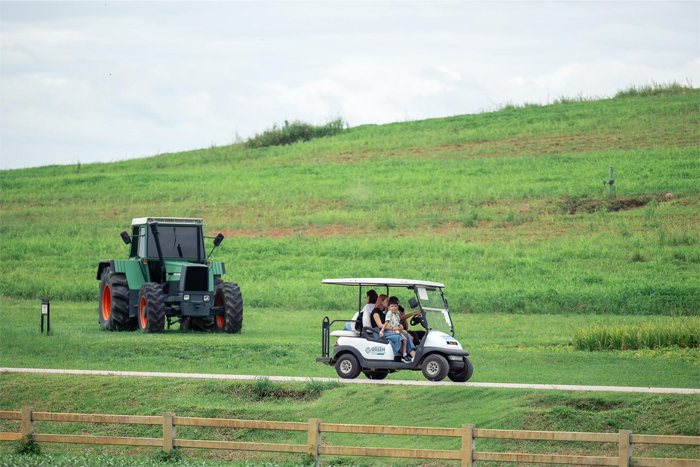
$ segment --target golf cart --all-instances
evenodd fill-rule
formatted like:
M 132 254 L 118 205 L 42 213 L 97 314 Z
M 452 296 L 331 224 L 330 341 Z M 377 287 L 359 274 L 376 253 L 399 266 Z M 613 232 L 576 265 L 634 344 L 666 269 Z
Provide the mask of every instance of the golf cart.
M 315 361 L 334 366 L 340 378 L 355 379 L 362 371 L 369 379 L 384 379 L 390 373 L 400 370 L 420 370 L 429 381 L 440 381 L 447 377 L 454 382 L 467 382 L 473 374 L 473 366 L 468 358 L 469 354 L 454 337 L 454 329 L 448 309 L 448 303 L 443 294 L 444 284 L 435 282 L 384 278 L 349 278 L 345 279 L 324 279 L 322 283 L 327 284 L 359 287 L 359 310 L 363 309 L 363 288 L 386 288 L 386 295 L 390 295 L 389 289 L 403 289 L 413 296 L 407 301 L 410 308 L 420 312 L 410 319 L 410 326 L 423 330 L 425 334 L 417 345 L 415 356 L 411 362 L 403 362 L 399 356 L 395 356 L 389 341 L 376 333 L 368 313 L 356 313 L 351 320 L 330 320 L 326 316 L 322 322 L 322 356 Z M 330 337 L 338 338 L 330 354 Z M 345 323 L 352 323 L 344 329 L 331 330 L 334 326 L 341 327 Z

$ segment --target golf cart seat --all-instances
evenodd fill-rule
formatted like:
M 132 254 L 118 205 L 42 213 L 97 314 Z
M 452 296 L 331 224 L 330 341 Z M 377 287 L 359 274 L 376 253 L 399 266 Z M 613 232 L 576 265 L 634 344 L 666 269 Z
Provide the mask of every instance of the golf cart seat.
M 361 332 L 354 330 L 348 331 L 344 330 L 331 331 L 330 336 L 335 337 L 359 337 Z M 352 324 L 353 329 L 359 313 L 358 312 L 353 316 L 351 324 Z

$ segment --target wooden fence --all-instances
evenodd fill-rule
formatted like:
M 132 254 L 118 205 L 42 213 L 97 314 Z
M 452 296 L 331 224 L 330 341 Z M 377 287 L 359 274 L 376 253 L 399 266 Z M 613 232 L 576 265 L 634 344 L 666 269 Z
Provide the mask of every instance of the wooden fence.
M 618 433 L 593 433 L 479 429 L 467 423 L 460 428 L 438 428 L 362 425 L 325 423 L 318 419 L 310 419 L 308 423 L 181 417 L 166 412 L 163 416 L 145 416 L 35 412 L 28 407 L 19 411 L 0 411 L 0 419 L 21 421 L 21 432 L 0 432 L 0 441 L 21 441 L 26 444 L 31 439 L 38 443 L 60 443 L 158 447 L 169 453 L 176 448 L 195 448 L 309 454 L 320 465 L 322 455 L 401 458 L 461 461 L 461 466 L 472 466 L 479 461 L 586 465 L 652 467 L 700 467 L 700 459 L 686 459 L 633 457 L 633 446 L 643 444 L 700 446 L 700 437 L 634 434 L 630 431 L 622 430 Z M 491 452 L 476 451 L 476 439 L 494 439 L 590 442 L 619 444 L 618 456 L 613 457 Z M 400 449 L 322 445 L 322 433 L 343 433 L 462 438 L 462 448 L 457 450 Z M 236 428 L 308 432 L 308 442 L 304 444 L 281 444 L 182 439 L 176 436 L 177 428 L 186 426 Z M 34 428 L 35 422 L 63 422 L 151 425 L 162 426 L 163 434 L 162 438 L 67 435 L 37 433 Z

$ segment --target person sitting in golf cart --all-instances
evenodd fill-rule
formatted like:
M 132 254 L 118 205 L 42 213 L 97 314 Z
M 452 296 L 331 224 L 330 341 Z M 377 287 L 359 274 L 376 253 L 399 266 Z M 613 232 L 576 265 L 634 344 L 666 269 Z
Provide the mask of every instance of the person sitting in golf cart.
M 399 315 L 401 324 L 412 340 L 415 346 L 417 346 L 425 335 L 425 331 L 417 331 L 409 330 L 409 319 L 413 317 L 422 314 L 420 309 L 411 313 L 406 313 L 403 307 L 401 306 L 398 298 L 394 296 L 389 298 L 391 304 L 391 300 L 396 300 L 398 304 Z
M 379 295 L 376 305 L 371 315 L 371 321 L 377 336 L 385 337 L 391 345 L 395 355 L 400 355 L 402 339 L 399 326 L 392 326 L 391 323 L 387 323 L 385 311 L 387 310 L 389 300 L 387 295 Z M 409 359 L 415 356 L 415 347 L 411 339 L 407 339 L 407 346 L 405 356 L 410 355 Z M 395 302 L 396 310 L 398 313 L 398 302 Z
M 385 316 L 386 319 L 379 333 L 379 337 L 383 337 L 386 329 L 390 327 L 394 329 L 396 333 L 398 333 L 401 338 L 400 345 L 400 352 L 402 356 L 402 361 L 409 363 L 416 352 L 412 352 L 410 358 L 407 354 L 407 343 L 410 337 L 405 331 L 400 319 L 399 306 L 398 299 L 392 298 L 389 301 L 389 308 Z
M 352 321 L 345 324 L 343 330 L 346 331 L 351 331 L 355 330 L 360 331 L 362 328 L 363 316 L 369 316 L 375 307 L 377 301 L 378 295 L 375 290 L 372 289 L 366 292 L 366 304 L 362 310 L 361 310 L 353 316 Z

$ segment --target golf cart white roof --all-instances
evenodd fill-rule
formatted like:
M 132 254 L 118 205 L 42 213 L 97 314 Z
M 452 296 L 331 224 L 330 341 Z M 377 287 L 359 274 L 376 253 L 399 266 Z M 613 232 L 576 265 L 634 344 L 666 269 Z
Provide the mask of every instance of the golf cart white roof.
M 164 217 L 144 217 L 142 218 L 134 218 L 132 221 L 132 226 L 140 225 L 144 225 L 153 222 L 157 222 L 158 224 L 169 225 L 203 225 L 203 219 L 199 218 L 186 218 Z
M 334 285 L 357 286 L 374 286 L 397 287 L 407 287 L 418 286 L 430 288 L 445 288 L 444 284 L 435 282 L 414 280 L 389 278 L 346 278 L 344 279 L 324 279 L 321 283 Z

